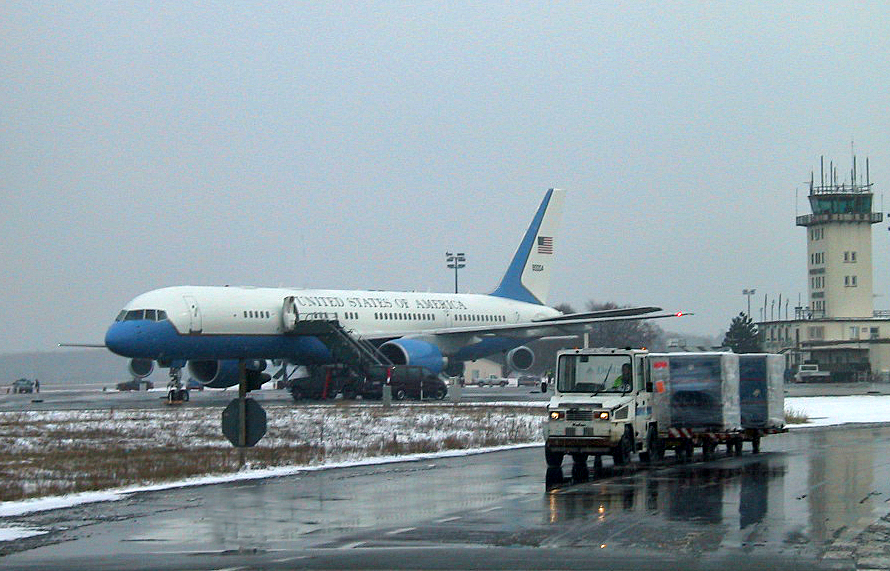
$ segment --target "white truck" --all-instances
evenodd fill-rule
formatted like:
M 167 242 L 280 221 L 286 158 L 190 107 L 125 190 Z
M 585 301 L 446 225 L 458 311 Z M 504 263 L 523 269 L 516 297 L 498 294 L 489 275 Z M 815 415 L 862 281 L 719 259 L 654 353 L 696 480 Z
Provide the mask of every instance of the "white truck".
M 806 363 L 800 365 L 796 374 L 795 375 L 795 381 L 799 383 L 818 382 L 830 382 L 830 372 L 819 370 L 819 365 L 814 363 Z
M 781 411 L 783 395 L 780 376 L 778 390 L 770 389 L 769 396 L 749 405 L 763 408 L 770 402 L 770 418 L 765 422 L 764 414 L 756 415 L 759 423 L 743 428 L 739 394 L 739 356 L 731 353 L 652 353 L 638 349 L 574 349 L 558 352 L 553 395 L 548 406 L 548 416 L 544 424 L 545 456 L 548 467 L 558 467 L 569 453 L 576 464 L 583 464 L 591 454 L 598 464 L 603 455 L 610 455 L 615 465 L 627 464 L 636 451 L 643 462 L 660 460 L 667 449 L 673 449 L 682 461 L 688 461 L 697 447 L 701 448 L 705 459 L 711 459 L 719 443 L 723 443 L 737 454 L 741 454 L 742 442 L 751 441 L 755 452 L 759 450 L 759 436 L 782 427 L 783 419 L 775 419 L 776 400 Z

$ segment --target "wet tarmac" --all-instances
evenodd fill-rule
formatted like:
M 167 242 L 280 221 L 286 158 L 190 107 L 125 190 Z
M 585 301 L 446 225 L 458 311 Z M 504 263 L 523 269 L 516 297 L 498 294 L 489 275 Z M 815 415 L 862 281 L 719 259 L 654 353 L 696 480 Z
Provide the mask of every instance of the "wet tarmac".
M 2 525 L 45 529 L 48 533 L 1 546 L 9 553 L 0 562 L 5 569 L 332 569 L 547 569 L 839 569 L 890 568 L 890 522 L 884 519 L 890 511 L 890 427 L 884 425 L 800 430 L 764 439 L 762 453 L 680 465 L 669 459 L 661 466 L 616 468 L 607 460 L 599 474 L 573 466 L 569 460 L 559 474 L 545 469 L 542 450 L 535 448 L 463 457 L 311 472 L 291 477 L 137 494 L 128 499 L 0 520 Z

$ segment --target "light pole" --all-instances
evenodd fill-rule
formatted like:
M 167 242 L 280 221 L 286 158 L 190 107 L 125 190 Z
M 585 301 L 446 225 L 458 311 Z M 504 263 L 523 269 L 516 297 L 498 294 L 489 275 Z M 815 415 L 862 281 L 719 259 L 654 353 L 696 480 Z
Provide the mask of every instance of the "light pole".
M 458 253 L 446 252 L 447 268 L 454 268 L 455 280 L 455 293 L 458 293 L 458 270 L 465 267 L 465 263 L 466 259 L 464 253 Z
M 751 316 L 750 311 L 750 302 L 751 296 L 752 296 L 756 293 L 756 289 L 746 289 L 748 288 L 744 289 L 743 290 L 742 294 L 746 296 L 747 296 L 747 313 L 749 317 Z

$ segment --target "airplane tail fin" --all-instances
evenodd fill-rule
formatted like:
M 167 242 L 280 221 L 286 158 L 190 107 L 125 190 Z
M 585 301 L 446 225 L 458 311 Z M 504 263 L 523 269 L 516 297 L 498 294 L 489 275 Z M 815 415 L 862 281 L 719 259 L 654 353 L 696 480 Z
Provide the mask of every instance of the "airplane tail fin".
M 500 283 L 491 295 L 537 304 L 546 304 L 550 286 L 550 271 L 556 248 L 555 234 L 560 224 L 565 191 L 560 189 L 549 189 Z

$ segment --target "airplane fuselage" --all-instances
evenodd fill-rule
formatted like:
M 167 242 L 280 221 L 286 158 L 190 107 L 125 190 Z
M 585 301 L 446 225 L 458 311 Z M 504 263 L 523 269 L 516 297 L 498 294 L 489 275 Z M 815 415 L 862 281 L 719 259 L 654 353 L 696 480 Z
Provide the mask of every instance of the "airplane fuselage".
M 460 340 L 452 334 L 454 350 L 444 347 L 446 353 L 453 353 L 462 349 L 481 326 L 489 327 L 492 333 L 488 339 L 475 341 L 490 345 L 500 337 L 503 351 L 518 346 L 524 339 L 497 335 L 498 327 L 561 315 L 558 311 L 546 306 L 489 295 L 381 291 L 235 287 L 179 286 L 150 291 L 137 297 L 127 304 L 106 335 L 106 344 L 113 352 L 127 357 L 165 361 L 192 359 L 290 359 L 307 364 L 329 362 L 331 353 L 316 337 L 293 334 L 288 325 L 289 311 L 293 312 L 291 320 L 335 320 L 355 336 L 371 340 L 377 340 L 434 335 L 439 330 L 468 327 L 467 339 Z

